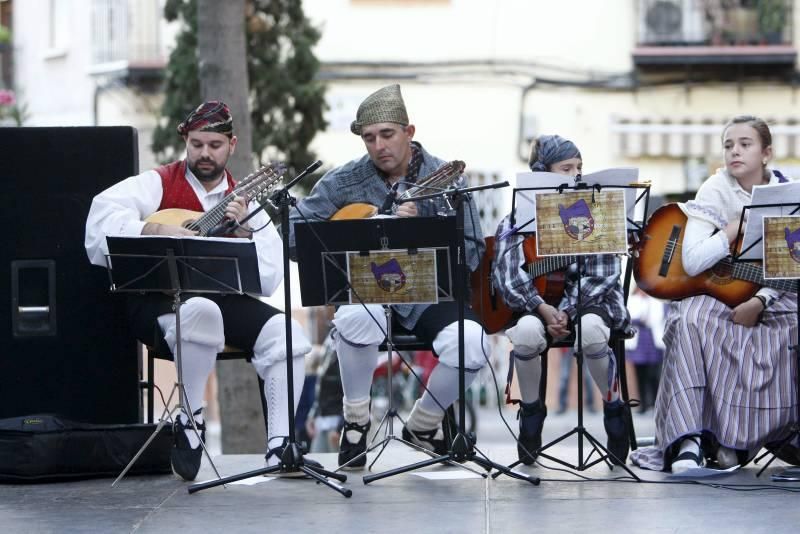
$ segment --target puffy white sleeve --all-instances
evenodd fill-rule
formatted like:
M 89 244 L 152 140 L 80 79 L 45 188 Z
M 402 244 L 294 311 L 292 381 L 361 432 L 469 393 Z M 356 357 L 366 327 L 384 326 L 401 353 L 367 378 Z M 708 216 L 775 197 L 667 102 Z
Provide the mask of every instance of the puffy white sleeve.
M 682 245 L 682 260 L 684 269 L 688 275 L 693 276 L 701 273 L 711 267 L 724 258 L 729 255 L 729 244 L 724 231 L 717 231 L 716 227 L 709 222 L 690 217 L 687 222 Z
M 86 223 L 85 246 L 89 260 L 95 265 L 106 266 L 105 256 L 108 252 L 106 236 L 127 236 L 140 235 L 145 223 L 143 219 L 155 212 L 161 203 L 162 193 L 161 179 L 156 171 L 148 171 L 139 175 L 127 178 L 95 196 L 92 202 Z

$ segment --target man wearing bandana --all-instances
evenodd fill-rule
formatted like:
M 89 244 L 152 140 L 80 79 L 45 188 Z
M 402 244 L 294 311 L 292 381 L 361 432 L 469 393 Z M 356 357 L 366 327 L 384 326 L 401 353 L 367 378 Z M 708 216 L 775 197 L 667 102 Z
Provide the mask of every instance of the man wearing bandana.
M 364 141 L 367 154 L 327 173 L 316 185 L 312 192 L 291 211 L 290 223 L 306 220 L 327 220 L 342 207 L 352 203 L 365 203 L 381 206 L 394 185 L 401 192 L 421 177 L 425 177 L 445 163 L 427 152 L 414 138 L 415 128 L 409 121 L 399 85 L 390 85 L 379 90 L 362 101 L 350 130 Z M 345 423 L 340 442 L 339 463 L 355 469 L 366 464 L 366 441 L 370 423 L 370 388 L 379 353 L 378 348 L 386 333 L 386 318 L 380 305 L 346 305 L 338 308 L 334 317 L 335 337 L 344 393 L 343 408 Z M 441 429 L 444 410 L 458 398 L 458 309 L 455 302 L 431 305 L 392 305 L 394 319 L 398 325 L 431 345 L 439 360 L 427 384 L 427 390 L 415 404 L 402 432 L 404 439 L 440 454 L 446 453 L 448 447 Z M 486 362 L 488 340 L 474 312 L 468 307 L 465 311 L 465 357 L 466 381 L 468 386 Z M 478 212 L 473 200 L 465 203 L 464 216 L 466 261 L 471 271 L 477 267 L 485 247 L 481 234 Z M 398 217 L 431 216 L 450 209 L 441 198 L 433 202 L 410 202 L 399 205 L 395 213 Z M 292 226 L 290 246 L 294 248 L 294 230 Z
M 546 303 L 539 294 L 530 276 L 524 267 L 526 263 L 522 247 L 524 236 L 512 228 L 510 216 L 506 216 L 497 228 L 494 254 L 493 281 L 505 303 L 512 309 L 522 314 L 519 320 L 504 331 L 513 345 L 511 356 L 513 367 L 517 374 L 520 392 L 518 456 L 521 462 L 528 465 L 535 461 L 537 451 L 542 445 L 541 435 L 547 411 L 540 393 L 542 375 L 541 354 L 546 351 L 551 340 L 564 339 L 574 331 L 573 324 L 577 319 L 578 286 L 577 281 L 578 271 L 576 262 L 567 268 L 564 295 L 556 307 Z M 608 439 L 607 448 L 614 456 L 611 460 L 615 463 L 624 463 L 628 453 L 628 407 L 620 401 L 615 355 L 608 345 L 611 329 L 621 329 L 628 325 L 629 319 L 620 282 L 621 265 L 616 255 L 593 255 L 582 258 L 581 279 L 582 348 L 587 368 L 603 395 L 604 423 Z M 552 172 L 577 178 L 582 173 L 582 157 L 574 143 L 557 135 L 544 135 L 534 141 L 529 160 L 530 169 L 535 172 Z M 594 223 L 588 205 L 581 201 L 570 206 L 560 206 L 560 213 L 566 232 L 576 239 L 584 239 L 590 235 Z
M 106 236 L 162 235 L 169 236 L 189 236 L 197 233 L 181 226 L 145 222 L 146 218 L 160 210 L 178 208 L 201 212 L 214 208 L 234 189 L 235 182 L 226 165 L 236 146 L 231 113 L 223 102 L 209 101 L 192 111 L 176 129 L 186 142 L 186 158 L 126 179 L 97 195 L 93 200 L 86 225 L 85 247 L 92 263 L 105 266 Z M 249 295 L 189 295 L 181 306 L 181 334 L 182 376 L 189 408 L 203 440 L 205 427 L 202 411 L 205 386 L 219 351 L 227 344 L 254 351 L 252 363 L 263 380 L 268 412 L 267 445 L 267 464 L 278 464 L 288 433 L 285 333 L 285 318 L 282 312 Z M 152 293 L 130 297 L 129 307 L 132 330 L 144 344 L 168 348 L 174 354 L 176 350 L 176 320 L 171 296 Z M 256 247 L 261 288 L 265 296 L 272 295 L 282 280 L 281 239 L 264 212 L 259 212 L 250 220 L 253 228 L 264 228 L 254 233 L 250 227 L 238 226 L 232 236 L 252 240 Z M 170 458 L 174 472 L 186 480 L 194 480 L 201 464 L 202 449 L 186 413 L 179 413 L 174 423 L 174 447 Z M 302 389 L 304 374 L 304 356 L 312 348 L 299 323 L 292 324 L 295 409 Z M 243 198 L 237 197 L 226 206 L 226 218 L 240 222 L 257 203 L 247 206 Z

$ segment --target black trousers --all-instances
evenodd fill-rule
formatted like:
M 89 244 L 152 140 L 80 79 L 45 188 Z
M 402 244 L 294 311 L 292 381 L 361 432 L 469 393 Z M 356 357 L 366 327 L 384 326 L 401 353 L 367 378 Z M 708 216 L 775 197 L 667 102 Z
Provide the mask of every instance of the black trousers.
M 395 314 L 392 315 L 393 319 L 392 328 L 394 334 L 412 333 L 421 341 L 432 347 L 433 342 L 436 336 L 448 325 L 458 320 L 458 305 L 456 301 L 450 301 L 432 305 L 427 308 L 415 325 L 413 329 L 409 330 L 400 325 Z M 480 324 L 480 320 L 477 315 L 472 309 L 465 305 L 464 310 L 464 320 L 471 320 Z
M 224 328 L 225 342 L 243 350 L 252 350 L 256 340 L 265 323 L 274 316 L 283 312 L 251 296 L 234 294 L 219 295 L 213 294 L 190 294 L 183 295 L 182 302 L 198 297 L 202 297 L 217 303 L 222 313 Z M 172 296 L 151 293 L 131 296 L 128 301 L 128 310 L 133 333 L 141 342 L 165 352 L 170 352 L 157 321 L 158 316 L 174 312 Z

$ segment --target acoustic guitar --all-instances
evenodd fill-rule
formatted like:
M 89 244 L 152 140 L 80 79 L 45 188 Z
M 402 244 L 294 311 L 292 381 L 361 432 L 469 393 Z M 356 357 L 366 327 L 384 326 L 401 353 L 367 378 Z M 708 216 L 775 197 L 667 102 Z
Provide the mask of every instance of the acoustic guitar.
M 405 191 L 398 196 L 396 202 L 407 200 L 441 191 L 456 181 L 463 173 L 466 164 L 462 161 L 456 160 L 444 164 L 432 173 L 412 185 Z M 340 208 L 329 220 L 343 220 L 369 218 L 378 214 L 380 208 L 368 203 L 352 203 Z
M 638 286 L 646 293 L 659 299 L 678 299 L 703 294 L 712 296 L 732 308 L 752 297 L 760 287 L 764 286 L 784 291 L 795 291 L 794 280 L 764 280 L 760 262 L 735 262 L 729 257 L 722 260 L 706 271 L 695 276 L 688 275 L 682 267 L 682 244 L 687 218 L 677 204 L 672 203 L 661 207 L 653 213 L 644 230 L 641 240 L 636 247 L 633 273 Z
M 486 250 L 479 266 L 471 275 L 472 307 L 479 317 L 486 331 L 491 334 L 502 330 L 521 314 L 510 309 L 498 293 L 493 283 L 492 272 L 494 265 L 494 253 L 495 237 L 485 237 Z M 525 263 L 523 267 L 531 277 L 539 295 L 550 305 L 557 306 L 563 295 L 565 284 L 565 268 L 578 260 L 576 256 L 537 257 L 536 252 L 536 244 L 535 235 L 530 235 L 524 239 L 522 244 Z
M 183 226 L 188 229 L 197 231 L 199 235 L 206 236 L 225 220 L 225 210 L 227 206 L 236 196 L 244 198 L 247 204 L 255 198 L 269 194 L 280 182 L 286 168 L 282 163 L 270 163 L 247 176 L 237 183 L 232 192 L 225 196 L 216 206 L 205 212 L 197 212 L 190 210 L 175 208 L 161 210 L 152 214 L 145 219 L 145 222 Z

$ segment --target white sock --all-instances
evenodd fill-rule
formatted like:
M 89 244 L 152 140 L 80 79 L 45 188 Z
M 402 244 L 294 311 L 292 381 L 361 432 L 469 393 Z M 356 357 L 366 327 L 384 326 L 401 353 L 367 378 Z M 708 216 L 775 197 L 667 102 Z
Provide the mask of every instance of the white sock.
M 699 456 L 700 451 L 700 447 L 698 443 L 699 438 L 695 437 L 687 437 L 682 440 L 677 457 L 685 452 L 688 452 Z
M 345 396 L 343 399 L 343 416 L 346 422 L 355 423 L 362 426 L 366 425 L 369 421 L 370 417 L 370 398 L 366 397 L 362 399 L 351 400 Z M 361 439 L 362 433 L 355 430 L 347 430 L 344 434 L 347 440 L 351 443 L 356 443 Z
M 181 344 L 182 380 L 186 394 L 186 402 L 188 406 L 184 406 L 186 411 L 195 412 L 204 407 L 204 397 L 206 384 L 209 376 L 215 365 L 217 353 L 215 347 L 183 340 Z M 190 446 L 194 448 L 199 447 L 199 440 L 192 427 L 188 426 L 185 430 Z M 204 419 L 200 416 L 195 418 L 196 423 L 201 423 Z M 180 417 L 184 423 L 188 422 L 188 418 Z M 173 354 L 176 354 L 176 348 L 172 347 Z
M 418 402 L 419 406 L 427 412 L 440 414 L 440 420 L 444 410 L 459 398 L 459 391 L 458 370 L 441 363 L 438 363 L 431 373 L 426 390 Z M 477 373 L 473 372 L 465 372 L 465 388 L 468 388 L 477 377 Z
M 601 392 L 604 403 L 614 402 L 620 398 L 616 369 L 616 365 L 610 368 L 611 357 L 609 350 L 606 350 L 603 356 L 597 357 L 589 357 L 584 352 L 584 359 L 591 376 Z
M 437 408 L 437 411 L 430 411 L 423 408 L 421 399 L 416 401 L 407 421 L 406 425 L 409 430 L 416 431 L 424 431 L 431 430 L 439 426 L 444 415 L 444 412 Z
M 284 438 L 289 435 L 289 419 L 287 403 L 288 393 L 286 360 L 281 360 L 266 368 L 264 378 L 264 391 L 267 403 L 268 423 L 267 435 L 268 439 L 267 448 L 271 449 L 282 445 Z M 292 358 L 293 382 L 293 390 L 294 396 L 293 403 L 295 414 L 301 395 L 305 377 L 304 356 L 297 356 Z
M 360 399 L 351 399 L 345 396 L 343 399 L 343 416 L 346 421 L 360 425 L 366 425 L 370 417 L 370 399 L 368 396 Z
M 523 402 L 528 403 L 536 402 L 539 398 L 541 383 L 541 376 L 542 372 L 541 357 L 537 355 L 533 358 L 524 360 L 514 356 L 514 363 L 520 392 Z
M 337 339 L 336 347 L 344 396 L 350 399 L 363 399 L 369 397 L 374 371 L 376 367 L 379 353 L 377 346 L 371 345 L 363 347 L 357 347 L 349 344 L 340 339 Z

